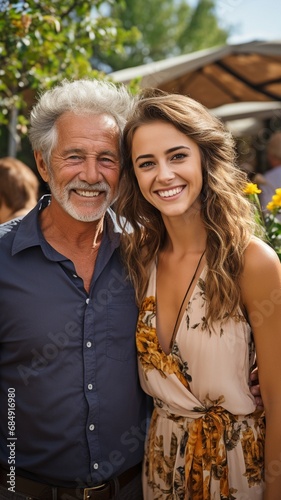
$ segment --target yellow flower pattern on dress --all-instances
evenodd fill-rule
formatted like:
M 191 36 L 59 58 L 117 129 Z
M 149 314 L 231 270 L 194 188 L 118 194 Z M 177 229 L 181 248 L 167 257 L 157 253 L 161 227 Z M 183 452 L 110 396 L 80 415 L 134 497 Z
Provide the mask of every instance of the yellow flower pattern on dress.
M 149 297 L 144 300 L 142 309 L 139 314 L 139 318 L 137 328 L 137 336 L 136 341 L 137 345 L 138 355 L 142 363 L 144 372 L 151 370 L 156 368 L 163 378 L 166 378 L 166 374 L 170 374 L 174 373 L 179 379 L 185 387 L 189 388 L 188 381 L 189 377 L 188 372 L 188 367 L 184 365 L 179 358 L 176 357 L 177 348 L 176 343 L 170 356 L 163 355 L 163 352 L 157 340 L 156 331 L 151 325 L 151 321 L 155 317 L 156 311 L 155 301 L 153 297 Z
M 242 316 L 233 320 L 230 328 L 228 322 L 218 325 L 215 332 L 206 327 L 205 314 L 204 280 L 200 278 L 190 300 L 170 354 L 165 354 L 158 341 L 156 327 L 156 306 L 155 295 L 149 294 L 140 308 L 136 338 L 140 371 L 140 377 L 143 388 L 154 397 L 154 409 L 147 441 L 144 465 L 144 500 L 235 500 L 241 498 L 252 500 L 262 500 L 265 427 L 263 414 L 254 408 L 254 404 L 242 403 L 254 410 L 247 414 L 235 415 L 227 409 L 229 397 L 221 391 L 215 398 L 207 391 L 203 397 L 199 398 L 192 392 L 198 373 L 201 378 L 201 364 L 198 372 L 191 369 L 197 366 L 197 360 L 188 357 L 189 349 L 184 347 L 191 337 L 190 350 L 193 342 L 197 342 L 201 347 L 205 362 L 209 361 L 204 348 L 206 342 L 217 347 L 210 355 L 219 356 L 221 342 L 228 346 L 231 357 L 237 350 L 237 356 L 244 352 L 250 359 L 252 355 L 252 338 L 247 324 Z M 229 457 L 237 455 L 241 472 L 233 471 Z M 238 324 L 237 339 L 231 339 L 230 331 L 236 331 Z

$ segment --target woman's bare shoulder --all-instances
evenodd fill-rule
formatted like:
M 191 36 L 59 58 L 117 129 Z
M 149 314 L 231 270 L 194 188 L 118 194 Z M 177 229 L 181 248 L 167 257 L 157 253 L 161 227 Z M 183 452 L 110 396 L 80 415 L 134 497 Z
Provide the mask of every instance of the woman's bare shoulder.
M 245 270 L 254 271 L 258 271 L 259 273 L 267 268 L 269 269 L 277 267 L 279 270 L 280 262 L 278 256 L 272 247 L 264 241 L 256 237 L 252 237 L 250 242 L 245 251 Z
M 253 237 L 245 252 L 244 266 L 240 281 L 240 285 L 244 304 L 245 304 L 254 298 L 261 299 L 269 294 L 274 290 L 281 290 L 281 266 L 277 253 L 266 243 L 259 238 Z

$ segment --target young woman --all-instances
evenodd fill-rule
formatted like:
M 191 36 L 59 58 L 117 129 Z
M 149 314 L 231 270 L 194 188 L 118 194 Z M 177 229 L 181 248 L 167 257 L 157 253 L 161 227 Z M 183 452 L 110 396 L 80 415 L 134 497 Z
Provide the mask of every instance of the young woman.
M 247 179 L 235 164 L 235 148 L 233 139 L 221 122 L 214 117 L 199 103 L 186 96 L 169 94 L 150 89 L 143 93 L 136 102 L 133 113 L 125 127 L 123 143 L 123 165 L 117 209 L 121 221 L 125 217 L 122 246 L 130 277 L 135 285 L 140 310 L 136 333 L 140 376 L 143 389 L 154 398 L 154 411 L 147 440 L 143 474 L 144 500 L 168 499 L 219 500 L 224 499 L 279 500 L 281 488 L 281 331 L 281 266 L 275 252 L 254 234 L 256 230 L 251 205 L 242 193 Z M 266 417 L 266 439 L 263 413 L 257 408 L 249 387 L 249 374 L 256 356 L 259 368 L 259 378 Z

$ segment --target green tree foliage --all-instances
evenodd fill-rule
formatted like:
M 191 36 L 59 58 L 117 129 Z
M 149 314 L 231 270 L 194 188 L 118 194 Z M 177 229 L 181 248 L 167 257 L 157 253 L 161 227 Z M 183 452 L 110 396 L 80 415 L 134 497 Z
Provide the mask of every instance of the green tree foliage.
M 230 33 L 229 31 L 221 28 L 218 23 L 218 20 L 215 13 L 215 2 L 212 0 L 200 0 L 193 12 L 188 24 L 189 25 L 184 27 L 179 35 L 177 42 L 181 53 L 186 53 L 225 44 Z
M 168 57 L 225 44 L 229 33 L 220 27 L 215 12 L 215 0 L 200 0 L 194 8 L 189 5 L 187 0 L 125 0 L 120 3 L 113 3 L 110 9 L 110 17 L 120 20 L 120 26 L 127 30 L 137 27 L 142 36 L 133 44 L 123 44 L 123 52 L 107 54 L 101 45 L 98 58 L 108 65 L 112 70 L 117 70 L 163 59 Z
M 18 136 L 22 136 L 26 131 L 26 123 L 28 108 L 32 102 L 37 91 L 46 89 L 65 78 L 77 79 L 76 78 L 97 76 L 104 77 L 103 73 L 94 68 L 91 63 L 91 58 L 100 45 L 109 53 L 113 51 L 118 53 L 121 45 L 133 43 L 138 35 L 137 30 L 125 31 L 118 22 L 103 13 L 104 7 L 119 3 L 119 0 L 109 0 L 105 2 L 98 0 L 85 1 L 81 0 L 42 0 L 12 1 L 0 0 L 0 124 L 8 125 L 13 130 L 13 123 L 16 119 Z
M 171 56 L 225 43 L 227 39 L 227 32 L 220 28 L 214 12 L 214 0 L 200 0 L 195 8 L 191 8 L 187 0 L 32 0 L 20 1 L 0 0 L 0 127 L 0 154 L 4 154 L 2 144 L 20 141 L 26 132 L 29 109 L 37 92 L 51 87 L 64 78 L 98 77 L 105 78 L 111 71 L 162 59 Z

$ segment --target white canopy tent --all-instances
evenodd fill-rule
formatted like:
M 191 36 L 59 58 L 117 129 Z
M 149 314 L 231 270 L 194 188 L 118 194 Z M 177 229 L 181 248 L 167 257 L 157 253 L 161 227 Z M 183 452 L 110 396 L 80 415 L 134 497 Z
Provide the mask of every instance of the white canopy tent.
M 232 104 L 228 104 L 209 110 L 224 121 L 234 136 L 253 135 L 257 134 L 264 125 L 265 121 L 268 120 L 275 123 L 277 121 L 281 123 L 281 102 L 271 101 L 266 102 L 244 102 Z M 274 124 L 271 128 L 274 129 Z
M 140 79 L 140 87 L 157 87 L 163 90 L 189 95 L 211 109 L 227 104 L 241 102 L 281 101 L 281 41 L 261 42 L 256 41 L 237 45 L 228 45 L 221 47 L 204 50 L 143 65 L 114 72 L 109 75 L 114 81 L 128 84 L 131 80 Z

